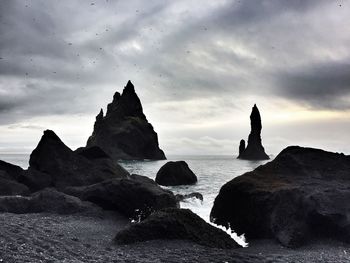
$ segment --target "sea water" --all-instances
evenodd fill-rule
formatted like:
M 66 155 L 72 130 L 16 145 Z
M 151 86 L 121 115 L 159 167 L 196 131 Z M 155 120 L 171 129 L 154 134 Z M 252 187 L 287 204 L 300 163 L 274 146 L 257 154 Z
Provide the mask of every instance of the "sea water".
M 143 175 L 153 179 L 155 179 L 158 170 L 168 161 L 177 161 L 181 160 L 186 161 L 190 168 L 196 175 L 198 179 L 197 183 L 193 185 L 188 185 L 168 187 L 163 187 L 172 191 L 176 194 L 187 194 L 195 192 L 200 192 L 203 196 L 203 202 L 195 198 L 188 199 L 180 203 L 180 207 L 190 209 L 208 222 L 213 203 L 221 188 L 225 183 L 240 175 L 253 170 L 257 167 L 267 162 L 268 161 L 249 161 L 236 159 L 236 156 L 168 156 L 168 160 L 152 161 L 123 161 L 119 162 L 129 173 Z M 0 159 L 20 166 L 26 169 L 28 166 L 29 154 L 0 154 Z

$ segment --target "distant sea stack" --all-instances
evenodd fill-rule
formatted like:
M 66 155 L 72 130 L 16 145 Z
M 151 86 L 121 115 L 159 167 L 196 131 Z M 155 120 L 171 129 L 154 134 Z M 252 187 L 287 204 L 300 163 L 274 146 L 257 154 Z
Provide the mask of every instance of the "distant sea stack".
M 239 154 L 238 158 L 240 159 L 251 160 L 265 160 L 269 159 L 269 157 L 265 152 L 263 145 L 262 147 L 261 132 L 262 128 L 261 119 L 260 113 L 255 103 L 253 109 L 252 107 L 252 112 L 250 116 L 251 126 L 251 131 L 248 138 L 248 143 L 246 149 L 245 146 L 245 141 L 243 140 L 240 141 Z
M 134 85 L 129 80 L 122 93 L 115 92 L 112 103 L 108 104 L 106 116 L 104 116 L 102 108 L 96 119 L 93 132 L 87 142 L 87 147 L 98 146 L 115 160 L 121 159 L 128 160 L 140 160 L 144 159 L 161 160 L 166 159 L 164 152 L 159 148 L 158 137 L 156 133 L 144 114 L 140 100 L 135 92 Z

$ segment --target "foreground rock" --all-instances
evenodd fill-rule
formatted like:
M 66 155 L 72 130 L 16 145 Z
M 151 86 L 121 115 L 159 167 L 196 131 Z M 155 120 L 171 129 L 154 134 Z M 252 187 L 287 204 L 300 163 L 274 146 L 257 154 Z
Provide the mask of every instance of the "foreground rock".
M 239 154 L 238 158 L 240 159 L 251 160 L 265 160 L 269 159 L 269 157 L 265 152 L 263 145 L 262 147 L 261 133 L 262 127 L 260 113 L 256 105 L 254 105 L 253 109 L 252 107 L 252 112 L 250 116 L 251 124 L 251 131 L 248 138 L 248 144 L 246 148 L 245 147 L 245 141 L 241 139 L 239 150 Z
M 126 216 L 137 220 L 145 218 L 154 211 L 170 207 L 178 207 L 178 203 L 173 193 L 163 189 L 156 184 L 153 180 L 143 176 L 135 175 L 131 175 L 130 178 L 121 178 L 109 180 L 85 187 L 69 187 L 65 189 L 66 193 L 76 196 L 82 199 L 96 204 L 107 210 L 112 210 L 120 212 Z
M 158 239 L 178 239 L 194 241 L 196 243 L 210 247 L 223 248 L 236 248 L 240 246 L 225 232 L 207 223 L 197 215 L 188 209 L 177 209 L 172 208 L 159 211 L 152 214 L 147 219 L 140 223 L 131 224 L 130 226 L 118 233 L 115 238 L 115 242 L 119 244 L 126 244 Z
M 21 175 L 23 174 L 24 170 L 18 166 L 14 165 L 11 164 L 0 160 L 0 195 L 26 195 L 30 194 L 30 191 L 28 187 L 18 181 Z
M 116 178 L 127 177 L 129 173 L 120 166 L 114 163 L 106 157 L 101 159 L 105 160 L 103 164 L 74 152 L 62 142 L 58 136 L 52 130 L 46 130 L 35 150 L 31 154 L 29 162 L 30 166 L 27 173 L 20 179 L 30 185 L 35 190 L 41 189 L 45 187 L 55 187 L 59 189 L 69 186 L 77 186 L 93 184 L 107 179 Z
M 211 215 L 211 220 L 220 225 L 229 225 L 239 234 L 245 233 L 248 239 L 265 238 L 275 238 L 284 245 L 290 247 L 299 247 L 312 238 L 327 237 L 350 242 L 350 220 L 349 216 L 350 206 L 350 157 L 342 154 L 333 153 L 311 148 L 295 147 L 287 147 L 271 162 L 259 167 L 253 171 L 237 177 L 223 186 L 215 200 Z
M 98 115 L 97 115 L 93 133 L 87 143 L 87 147 L 98 146 L 115 160 L 122 159 L 148 159 L 161 160 L 166 159 L 164 153 L 159 147 L 157 134 L 144 115 L 141 103 L 136 93 L 135 92 L 133 84 L 129 81 L 123 91 L 122 95 L 116 92 L 111 103 L 108 106 L 106 115 L 104 116 L 102 109 Z
M 155 181 L 159 184 L 161 185 L 168 186 L 185 185 L 190 184 L 194 184 L 198 181 L 196 176 L 189 167 L 187 163 L 183 161 L 178 161 L 174 162 L 170 161 L 172 162 L 168 162 L 160 168 L 160 169 L 157 173 Z
M 0 197 L 0 212 L 7 212 L 20 214 L 29 213 L 39 213 L 43 212 L 59 214 L 87 213 L 91 215 L 98 215 L 101 211 L 101 209 L 95 205 L 89 202 L 82 202 L 79 198 L 72 196 L 67 195 L 56 190 L 52 188 L 47 188 L 28 197 L 18 196 L 4 196 Z

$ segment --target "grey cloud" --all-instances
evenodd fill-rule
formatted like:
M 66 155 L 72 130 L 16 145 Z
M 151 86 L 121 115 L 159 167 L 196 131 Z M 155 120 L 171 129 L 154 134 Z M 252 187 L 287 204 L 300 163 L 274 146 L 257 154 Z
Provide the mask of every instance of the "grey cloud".
M 324 109 L 330 109 L 339 110 L 350 109 L 350 62 L 343 62 L 341 63 L 330 63 L 315 65 L 311 65 L 289 72 L 285 72 L 278 75 L 277 80 L 278 78 L 277 86 L 282 87 L 276 92 L 284 97 L 300 101 L 312 107 Z
M 0 84 L 0 90 L 8 91 L 0 101 L 1 122 L 11 122 L 25 117 L 58 114 L 92 113 L 116 91 L 120 90 L 127 79 L 135 80 L 139 85 L 137 89 L 144 87 L 145 101 L 151 102 L 170 101 L 184 101 L 196 98 L 237 98 L 247 96 L 277 96 L 299 102 L 331 108 L 336 106 L 322 103 L 325 97 L 340 101 L 341 96 L 346 92 L 346 71 L 335 81 L 338 91 L 327 95 L 327 85 L 335 84 L 327 78 L 319 78 L 316 72 L 328 70 L 317 67 L 317 58 L 310 55 L 316 44 L 322 45 L 316 30 L 319 21 L 307 14 L 325 9 L 336 4 L 328 1 L 276 1 L 226 1 L 219 5 L 215 2 L 163 1 L 102 1 L 94 1 L 95 5 L 85 1 L 0 1 L 1 18 L 0 31 L 0 75 L 3 80 Z M 301 59 L 310 60 L 306 72 L 295 72 L 290 69 Z M 127 45 L 134 41 L 142 46 L 142 51 L 133 50 L 123 51 L 123 45 Z M 207 116 L 209 111 L 219 114 L 223 111 L 197 109 L 196 115 Z M 233 44 L 232 49 L 215 45 L 218 40 Z M 189 6 L 188 10 L 178 11 L 180 5 Z M 245 49 L 246 55 L 239 52 L 238 44 Z M 310 34 L 299 31 L 304 25 Z M 199 7 L 193 10 L 191 3 Z M 344 40 L 341 45 L 346 46 Z

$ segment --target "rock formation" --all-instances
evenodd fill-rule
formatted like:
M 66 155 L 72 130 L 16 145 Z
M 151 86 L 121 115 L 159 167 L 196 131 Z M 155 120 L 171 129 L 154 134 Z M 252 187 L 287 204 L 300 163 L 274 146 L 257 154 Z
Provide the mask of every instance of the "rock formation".
M 219 248 L 236 248 L 240 246 L 225 232 L 207 223 L 201 218 L 188 209 L 177 209 L 172 208 L 166 209 L 154 213 L 141 223 L 132 224 L 125 229 L 117 233 L 114 241 L 118 244 L 126 244 L 158 239 L 173 239 L 190 240 L 205 246 Z
M 350 242 L 350 220 L 349 216 L 350 206 L 350 157 L 342 154 L 327 152 L 323 150 L 293 146 L 285 149 L 272 161 L 230 181 L 223 186 L 215 200 L 211 213 L 211 220 L 218 224 L 229 226 L 239 234 L 245 233 L 247 239 L 262 238 L 274 238 L 284 245 L 290 247 L 299 247 L 312 238 L 327 237 Z
M 120 166 L 112 162 L 112 160 L 108 161 L 109 166 L 101 165 L 94 161 L 74 152 L 62 142 L 58 136 L 52 130 L 46 130 L 37 147 L 32 152 L 30 157 L 28 173 L 22 179 L 22 181 L 32 182 L 34 188 L 39 189 L 38 184 L 44 187 L 49 187 L 63 188 L 69 186 L 77 186 L 93 184 L 108 179 L 128 176 L 128 172 Z
M 173 193 L 161 188 L 150 178 L 138 175 L 131 175 L 130 178 L 124 178 L 108 180 L 92 185 L 84 187 L 74 187 L 66 188 L 65 193 L 76 196 L 85 201 L 89 201 L 98 205 L 105 209 L 117 211 L 130 218 L 137 219 L 143 219 L 153 212 L 164 208 L 173 207 L 177 207 L 178 203 Z
M 239 156 L 241 156 L 245 150 L 246 148 L 245 144 L 245 140 L 242 139 L 240 142 L 239 149 Z
M 68 214 L 81 213 L 89 215 L 99 215 L 102 209 L 95 205 L 89 202 L 82 202 L 79 198 L 72 196 L 67 195 L 56 190 L 52 188 L 47 188 L 35 193 L 28 197 L 18 196 L 0 196 L 0 212 L 8 212 L 20 214 L 29 213 L 40 213 L 42 212 L 58 214 Z
M 196 176 L 188 166 L 187 162 L 181 161 L 175 161 L 177 162 L 170 161 L 172 162 L 168 162 L 160 168 L 160 169 L 157 173 L 155 181 L 159 184 L 165 186 L 171 186 L 180 185 L 193 184 L 197 182 L 197 178 Z
M 21 167 L 14 165 L 11 164 L 0 160 L 0 195 L 28 195 L 30 192 L 28 187 L 20 182 L 19 181 L 20 176 L 21 176 L 24 171 Z
M 269 157 L 265 152 L 263 145 L 262 147 L 261 133 L 262 127 L 260 114 L 256 105 L 256 103 L 252 109 L 252 112 L 250 116 L 251 126 L 251 131 L 248 138 L 248 144 L 246 148 L 244 148 L 245 144 L 244 140 L 241 140 L 240 145 L 238 158 L 240 159 L 251 160 L 265 160 L 269 159 Z
M 98 146 L 115 160 L 122 159 L 146 159 L 161 160 L 166 159 L 163 151 L 159 148 L 158 137 L 152 126 L 147 120 L 143 112 L 141 103 L 135 91 L 132 83 L 129 80 L 121 95 L 116 91 L 112 103 L 108 104 L 106 116 L 103 115 L 103 110 L 97 115 L 93 133 L 88 140 L 87 147 Z

